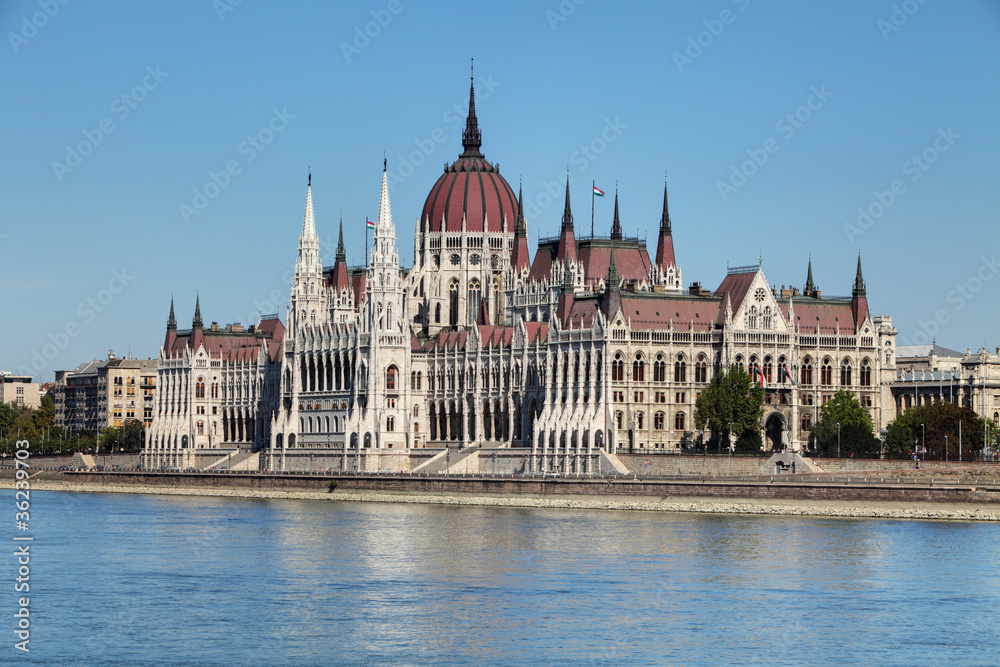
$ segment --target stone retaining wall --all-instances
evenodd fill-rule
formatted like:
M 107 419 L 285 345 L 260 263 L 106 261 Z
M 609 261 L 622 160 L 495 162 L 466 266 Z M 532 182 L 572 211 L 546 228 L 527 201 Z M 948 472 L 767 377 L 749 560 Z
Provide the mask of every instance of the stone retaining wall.
M 336 481 L 338 490 L 370 490 L 413 493 L 524 495 L 588 495 L 657 497 L 678 496 L 722 498 L 875 501 L 910 502 L 914 501 L 1000 503 L 1000 492 L 988 492 L 973 486 L 943 486 L 911 484 L 892 484 L 692 481 L 580 479 L 554 478 L 429 477 L 385 475 L 332 476 L 189 473 L 105 473 L 66 473 L 66 481 L 110 485 L 134 484 L 197 487 L 237 487 L 328 490 L 332 481 Z

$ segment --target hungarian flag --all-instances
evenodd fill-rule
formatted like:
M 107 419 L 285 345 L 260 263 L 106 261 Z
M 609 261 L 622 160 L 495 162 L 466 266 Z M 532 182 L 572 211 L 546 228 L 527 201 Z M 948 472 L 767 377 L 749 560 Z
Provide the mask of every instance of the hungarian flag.
M 766 389 L 767 387 L 767 382 L 765 377 L 761 369 L 758 365 L 754 365 L 754 370 L 755 380 L 759 380 L 758 381 L 759 386 Z
M 797 386 L 796 383 L 785 365 L 782 366 L 782 371 L 784 375 L 793 386 Z
M 594 186 L 593 191 L 594 196 L 598 196 L 602 197 L 605 196 L 605 192 Z
M 366 221 L 367 229 L 371 229 L 374 230 L 376 225 L 375 222 L 371 221 L 366 218 Z

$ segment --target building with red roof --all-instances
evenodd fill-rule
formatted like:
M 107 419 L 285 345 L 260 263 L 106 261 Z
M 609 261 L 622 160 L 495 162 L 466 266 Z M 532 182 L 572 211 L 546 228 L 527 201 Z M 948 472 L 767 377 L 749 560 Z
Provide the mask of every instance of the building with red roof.
M 870 411 L 878 429 L 896 415 L 889 386 L 895 379 L 895 334 L 891 318 L 871 313 L 859 256 L 850 297 L 824 296 L 813 282 L 811 259 L 803 290 L 769 285 L 760 264 L 729 269 L 714 291 L 695 281 L 684 287 L 665 185 L 653 254 L 643 239 L 624 235 L 617 190 L 610 234 L 576 235 L 568 174 L 559 235 L 540 239 L 532 257 L 522 199 L 483 153 L 473 82 L 461 152 L 430 188 L 414 229 L 414 267 L 401 269 L 384 165 L 372 248 L 364 267 L 347 267 L 341 228 L 334 266 L 321 266 L 310 178 L 284 332 L 278 319 L 264 319 L 249 330 L 203 328 L 197 306 L 195 327 L 178 333 L 172 316 L 162 351 L 154 448 L 235 446 L 261 452 L 260 467 L 272 470 L 409 468 L 412 451 L 461 449 L 466 464 L 479 448 L 514 448 L 523 451 L 523 471 L 590 472 L 614 452 L 673 453 L 703 444 L 707 434 L 696 419 L 696 398 L 721 371 L 741 367 L 766 388 L 760 432 L 768 448 L 805 450 L 820 407 L 840 388 L 853 392 Z M 219 401 L 199 401 L 198 379 L 219 384 Z

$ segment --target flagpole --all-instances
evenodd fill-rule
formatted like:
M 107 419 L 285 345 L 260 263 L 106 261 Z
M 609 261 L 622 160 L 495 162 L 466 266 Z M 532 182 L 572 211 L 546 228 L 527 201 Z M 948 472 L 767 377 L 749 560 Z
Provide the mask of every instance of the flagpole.
M 594 190 L 597 186 L 597 181 L 591 181 L 590 184 L 590 238 L 594 238 L 594 200 L 595 194 Z
M 366 217 L 366 222 L 365 255 L 365 266 L 367 269 L 368 265 L 368 232 L 369 228 L 367 216 Z

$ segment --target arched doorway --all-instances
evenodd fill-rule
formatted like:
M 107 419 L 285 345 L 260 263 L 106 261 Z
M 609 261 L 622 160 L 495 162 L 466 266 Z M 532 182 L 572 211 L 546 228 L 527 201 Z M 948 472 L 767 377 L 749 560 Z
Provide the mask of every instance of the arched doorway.
M 784 418 L 778 413 L 773 413 L 768 418 L 765 425 L 765 435 L 770 449 L 775 450 L 780 450 L 783 448 L 782 437 L 784 426 Z

